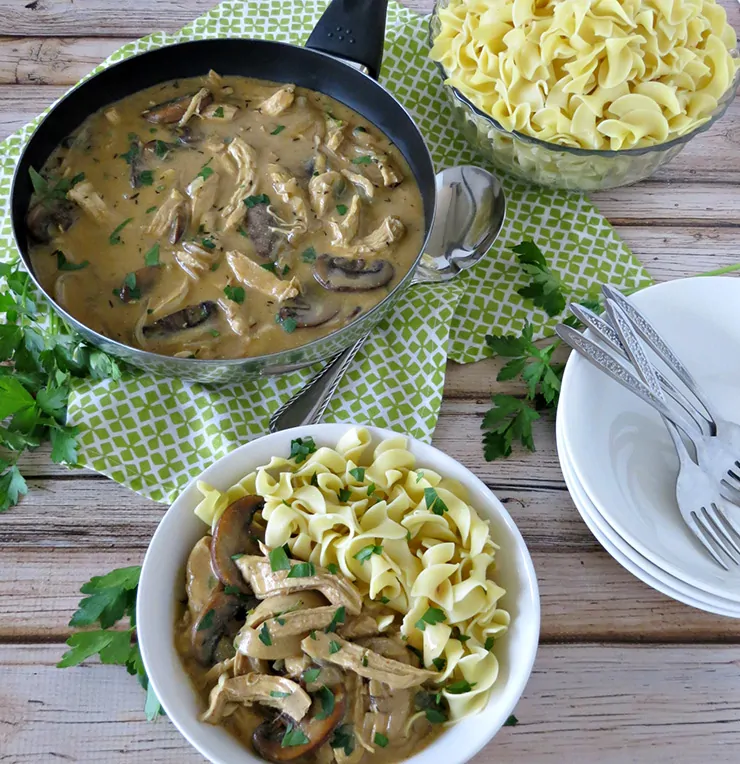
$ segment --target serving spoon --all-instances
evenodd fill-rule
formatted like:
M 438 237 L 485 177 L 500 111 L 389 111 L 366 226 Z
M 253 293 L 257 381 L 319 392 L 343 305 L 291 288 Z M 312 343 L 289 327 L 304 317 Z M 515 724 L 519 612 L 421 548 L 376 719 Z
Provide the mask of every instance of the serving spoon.
M 480 261 L 496 240 L 504 223 L 506 212 L 505 196 L 499 180 L 488 171 L 474 166 L 460 166 L 443 170 L 436 175 L 437 206 L 444 212 L 438 216 L 431 232 L 423 255 L 410 286 L 450 281 Z M 350 364 L 371 333 L 367 332 L 352 345 L 337 355 L 296 393 L 274 412 L 269 421 L 270 433 L 319 422 Z

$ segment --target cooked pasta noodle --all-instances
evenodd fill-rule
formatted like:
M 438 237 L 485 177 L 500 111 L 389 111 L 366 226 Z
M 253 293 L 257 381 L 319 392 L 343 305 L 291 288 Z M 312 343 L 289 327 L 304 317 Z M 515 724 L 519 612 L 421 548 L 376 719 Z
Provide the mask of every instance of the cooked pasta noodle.
M 722 95 L 732 86 L 739 63 L 730 53 L 737 43 L 736 34 L 727 22 L 725 10 L 713 0 L 451 0 L 448 6 L 439 10 L 440 29 L 430 55 L 443 66 L 448 76 L 447 82 L 507 129 L 550 142 L 575 148 L 619 150 L 660 144 L 691 132 L 708 120 Z
M 488 523 L 477 514 L 461 484 L 422 467 L 418 468 L 403 436 L 386 440 L 373 449 L 367 429 L 350 429 L 333 448 L 319 447 L 302 461 L 275 456 L 223 493 L 202 481 L 197 486 L 203 497 L 195 512 L 205 523 L 214 524 L 228 505 L 245 495 L 256 494 L 264 498 L 265 546 L 272 550 L 287 543 L 291 556 L 343 574 L 359 589 L 365 602 L 384 603 L 392 614 L 377 616 L 381 632 L 396 627 L 404 639 L 421 657 L 425 667 L 437 673 L 439 684 L 463 683 L 467 691 L 453 692 L 443 689 L 453 721 L 483 709 L 498 675 L 498 662 L 491 648 L 495 639 L 506 633 L 510 617 L 498 604 L 505 593 L 490 577 L 497 547 L 491 538 Z

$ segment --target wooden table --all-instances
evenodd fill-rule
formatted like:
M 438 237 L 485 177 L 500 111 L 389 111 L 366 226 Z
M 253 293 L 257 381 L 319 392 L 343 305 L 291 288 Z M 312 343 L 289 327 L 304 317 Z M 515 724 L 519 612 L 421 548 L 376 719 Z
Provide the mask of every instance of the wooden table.
M 553 421 L 545 419 L 536 426 L 537 454 L 518 452 L 505 462 L 485 463 L 479 441 L 480 417 L 497 389 L 495 361 L 466 366 L 450 365 L 435 444 L 474 471 L 503 499 L 526 538 L 539 576 L 542 601 L 541 647 L 531 680 L 516 711 L 519 726 L 504 729 L 475 761 L 479 764 L 522 764 L 658 762 L 740 762 L 740 622 L 713 616 L 670 600 L 636 580 L 603 551 L 578 516 L 563 483 L 555 450 Z M 143 691 L 121 668 L 93 664 L 63 671 L 55 668 L 69 633 L 67 623 L 79 598 L 78 587 L 91 576 L 140 561 L 164 509 L 91 472 L 54 467 L 44 449 L 23 459 L 31 494 L 0 519 L 0 762 L 32 764 L 61 761 L 121 763 L 202 761 L 164 717 L 152 725 L 143 718 Z M 722 121 L 648 182 L 595 195 L 593 199 L 657 280 L 673 279 L 740 261 L 740 98 Z M 3 137 L 24 124 L 111 52 L 129 40 L 159 29 L 174 30 L 209 8 L 213 0 L 152 1 L 75 0 L 0 0 L 0 131 Z M 740 8 L 735 0 L 725 0 L 735 29 L 740 30 Z M 415 0 L 408 4 L 427 11 L 431 0 Z

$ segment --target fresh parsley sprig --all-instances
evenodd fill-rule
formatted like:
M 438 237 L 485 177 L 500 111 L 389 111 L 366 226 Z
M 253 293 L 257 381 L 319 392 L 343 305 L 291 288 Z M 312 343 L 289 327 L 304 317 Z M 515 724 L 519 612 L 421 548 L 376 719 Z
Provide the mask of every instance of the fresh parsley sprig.
M 100 629 L 77 631 L 70 636 L 66 644 L 71 648 L 64 653 L 57 667 L 64 668 L 78 665 L 97 654 L 102 664 L 124 665 L 130 675 L 135 676 L 146 691 L 145 712 L 147 719 L 151 721 L 164 712 L 148 680 L 136 638 L 135 615 L 137 589 L 141 571 L 139 565 L 114 570 L 102 576 L 96 576 L 82 586 L 80 591 L 87 596 L 80 601 L 78 609 L 68 624 L 76 628 L 98 625 Z M 114 628 L 124 619 L 128 619 L 128 628 Z
M 0 286 L 0 358 L 0 513 L 17 504 L 28 488 L 17 463 L 25 450 L 35 449 L 50 440 L 52 461 L 72 465 L 77 463 L 76 428 L 67 426 L 67 400 L 72 378 L 89 377 L 119 379 L 121 372 L 118 362 L 101 351 L 90 347 L 52 312 L 48 322 L 33 300 L 29 275 L 17 264 L 0 263 L 0 279 L 6 283 Z

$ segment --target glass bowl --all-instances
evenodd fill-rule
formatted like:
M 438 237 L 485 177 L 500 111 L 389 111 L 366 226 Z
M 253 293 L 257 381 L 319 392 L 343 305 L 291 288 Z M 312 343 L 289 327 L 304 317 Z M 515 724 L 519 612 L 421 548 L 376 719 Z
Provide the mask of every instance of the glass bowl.
M 545 141 L 503 128 L 496 120 L 482 111 L 455 88 L 445 83 L 444 88 L 456 120 L 464 136 L 477 151 L 497 168 L 520 179 L 546 187 L 578 191 L 596 191 L 633 184 L 650 176 L 676 156 L 692 138 L 709 129 L 725 112 L 735 97 L 740 81 L 740 68 L 730 87 L 719 100 L 715 109 L 705 122 L 689 133 L 658 145 L 624 150 L 600 150 L 573 148 Z M 436 0 L 429 22 L 429 39 L 430 49 L 441 28 L 440 11 L 448 6 L 450 0 Z M 441 63 L 435 62 L 445 81 L 448 75 Z M 738 51 L 731 51 L 734 57 L 738 57 Z

